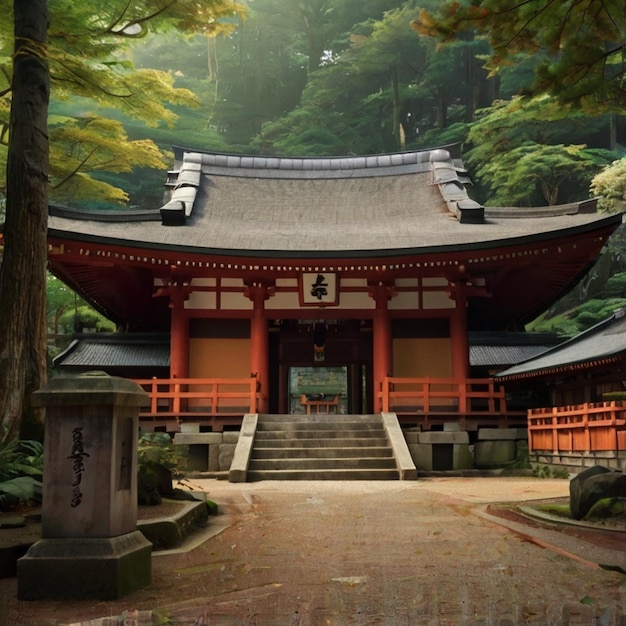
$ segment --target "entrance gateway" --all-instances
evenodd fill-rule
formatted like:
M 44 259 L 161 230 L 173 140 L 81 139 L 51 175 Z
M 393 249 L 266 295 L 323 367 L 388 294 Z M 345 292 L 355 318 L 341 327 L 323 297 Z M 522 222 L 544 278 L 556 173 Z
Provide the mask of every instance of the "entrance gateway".
M 305 158 L 248 156 L 175 149 L 176 162 L 167 179 L 165 203 L 151 210 L 102 215 L 51 206 L 48 233 L 50 270 L 118 324 L 132 355 L 132 339 L 142 333 L 167 333 L 170 357 L 165 371 L 145 361 L 130 371 L 131 377 L 163 380 L 156 393 L 172 390 L 184 380 L 199 390 L 217 380 L 254 382 L 255 413 L 274 414 L 313 411 L 316 394 L 331 395 L 326 410 L 353 413 L 375 413 L 400 407 L 426 430 L 448 419 L 464 424 L 473 403 L 480 404 L 481 420 L 498 425 L 502 412 L 495 407 L 497 392 L 473 387 L 469 355 L 469 333 L 520 331 L 582 276 L 620 222 L 620 215 L 597 215 L 594 201 L 533 209 L 481 207 L 465 191 L 470 181 L 460 158 L 459 145 L 422 151 L 346 158 Z M 222 420 L 217 405 L 204 406 L 210 428 L 241 425 L 242 414 L 225 386 L 214 397 L 230 401 L 230 423 Z M 402 395 L 400 380 L 430 381 L 417 399 Z M 175 410 L 163 412 L 173 429 L 182 420 Z M 187 397 L 187 408 L 192 407 L 207 398 Z M 430 409 L 447 405 L 445 420 Z M 84 369 L 108 368 L 92 361 Z

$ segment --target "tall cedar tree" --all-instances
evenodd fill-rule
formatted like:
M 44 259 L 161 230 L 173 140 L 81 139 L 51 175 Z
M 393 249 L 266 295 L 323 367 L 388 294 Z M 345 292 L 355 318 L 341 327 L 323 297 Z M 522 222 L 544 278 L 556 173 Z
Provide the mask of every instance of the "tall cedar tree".
M 19 435 L 26 437 L 35 436 L 42 422 L 40 411 L 31 405 L 31 395 L 46 382 L 46 311 L 45 300 L 47 248 L 46 236 L 48 201 L 48 138 L 47 119 L 50 88 L 50 80 L 46 57 L 48 13 L 46 0 L 14 0 L 14 58 L 12 84 L 11 122 L 7 167 L 6 219 L 4 226 L 4 252 L 0 270 L 0 358 L 0 417 L 4 436 L 11 438 Z

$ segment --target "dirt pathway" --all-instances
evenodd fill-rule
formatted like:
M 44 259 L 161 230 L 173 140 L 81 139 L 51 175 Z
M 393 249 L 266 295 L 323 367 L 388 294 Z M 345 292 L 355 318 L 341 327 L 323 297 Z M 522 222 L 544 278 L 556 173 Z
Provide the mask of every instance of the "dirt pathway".
M 18 624 L 64 624 L 122 614 L 125 609 L 144 611 L 145 623 L 158 623 L 158 615 L 176 624 L 339 626 L 381 624 L 385 626 L 435 624 L 499 625 L 510 624 L 626 624 L 626 587 L 624 575 L 595 568 L 524 540 L 517 534 L 474 514 L 486 502 L 561 496 L 567 484 L 528 481 L 491 484 L 480 479 L 453 479 L 440 481 L 358 483 L 266 483 L 235 485 L 210 483 L 202 486 L 230 517 L 230 526 L 191 552 L 153 558 L 153 585 L 117 602 L 18 603 L 14 600 L 15 580 L 0 581 L 0 592 Z

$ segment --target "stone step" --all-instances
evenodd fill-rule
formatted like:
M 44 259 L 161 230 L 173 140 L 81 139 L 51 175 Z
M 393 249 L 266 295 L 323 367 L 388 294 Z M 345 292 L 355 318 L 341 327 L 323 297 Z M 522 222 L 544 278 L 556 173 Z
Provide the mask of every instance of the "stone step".
M 371 457 L 393 457 L 393 452 L 390 446 L 381 446 L 377 447 L 345 447 L 341 448 L 333 447 L 304 448 L 292 447 L 257 448 L 252 451 L 252 459 L 264 459 L 279 458 L 277 459 L 292 458 L 296 459 L 305 457 L 322 458 L 334 458 L 338 457 L 351 458 L 359 458 L 364 456 Z
M 258 425 L 271 422 L 284 423 L 307 423 L 326 422 L 334 424 L 338 424 L 347 421 L 364 423 L 373 423 L 380 424 L 380 415 L 376 414 L 370 415 L 348 414 L 329 414 L 322 413 L 318 414 L 262 414 L 258 416 Z
M 384 447 L 388 445 L 388 441 L 386 437 L 347 438 L 342 437 L 332 438 L 311 437 L 307 438 L 275 438 L 273 437 L 264 439 L 255 437 L 254 449 L 271 448 L 317 448 L 321 447 L 340 448 L 351 448 L 358 447 L 362 448 L 377 447 Z
M 383 428 L 374 430 L 368 429 L 362 430 L 326 429 L 312 430 L 308 429 L 304 430 L 277 430 L 271 431 L 257 430 L 255 440 L 263 440 L 272 439 L 276 440 L 285 439 L 357 439 L 378 438 L 386 436 Z
M 334 430 L 349 431 L 369 431 L 371 430 L 380 431 L 384 430 L 379 422 L 344 421 L 338 422 L 325 420 L 323 421 L 307 422 L 299 421 L 270 421 L 257 424 L 257 433 L 262 432 L 267 432 L 288 431 L 288 432 L 309 430 L 314 431 L 330 431 Z
M 233 482 L 269 480 L 398 480 L 406 477 L 406 471 L 400 466 L 396 457 L 396 443 L 388 434 L 388 424 L 382 414 L 374 415 L 260 415 L 250 422 L 255 430 L 249 434 L 248 446 L 241 445 L 241 460 L 236 458 L 235 467 L 230 469 L 229 478 Z M 240 443 L 245 443 L 246 439 L 240 439 Z
M 378 457 L 372 458 L 367 457 L 355 458 L 309 458 L 261 459 L 251 459 L 249 465 L 249 471 L 260 470 L 300 470 L 333 469 L 396 469 L 395 459 Z
M 249 471 L 247 474 L 247 481 L 280 480 L 351 480 L 399 480 L 399 472 L 395 469 L 322 469 L 300 470 L 286 469 L 284 470 L 265 470 Z

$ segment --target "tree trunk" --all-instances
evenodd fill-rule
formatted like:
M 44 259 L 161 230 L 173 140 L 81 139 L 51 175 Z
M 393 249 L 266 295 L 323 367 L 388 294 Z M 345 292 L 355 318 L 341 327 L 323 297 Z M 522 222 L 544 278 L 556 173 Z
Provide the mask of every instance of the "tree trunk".
M 439 86 L 437 92 L 437 128 L 442 129 L 447 127 L 447 99 L 446 90 L 444 86 Z
M 32 406 L 31 395 L 46 382 L 46 286 L 48 187 L 48 140 L 47 119 L 49 95 L 49 73 L 45 57 L 48 20 L 47 0 L 14 0 L 14 20 L 15 52 L 13 72 L 7 176 L 6 220 L 3 231 L 4 252 L 0 269 L 0 421 L 5 436 L 12 438 L 17 436 L 32 437 L 42 434 L 43 412 Z
M 396 70 L 392 68 L 391 71 L 391 81 L 393 104 L 393 133 L 396 143 L 397 149 L 404 150 L 406 145 L 405 134 L 401 119 L 401 107 L 398 76 Z

